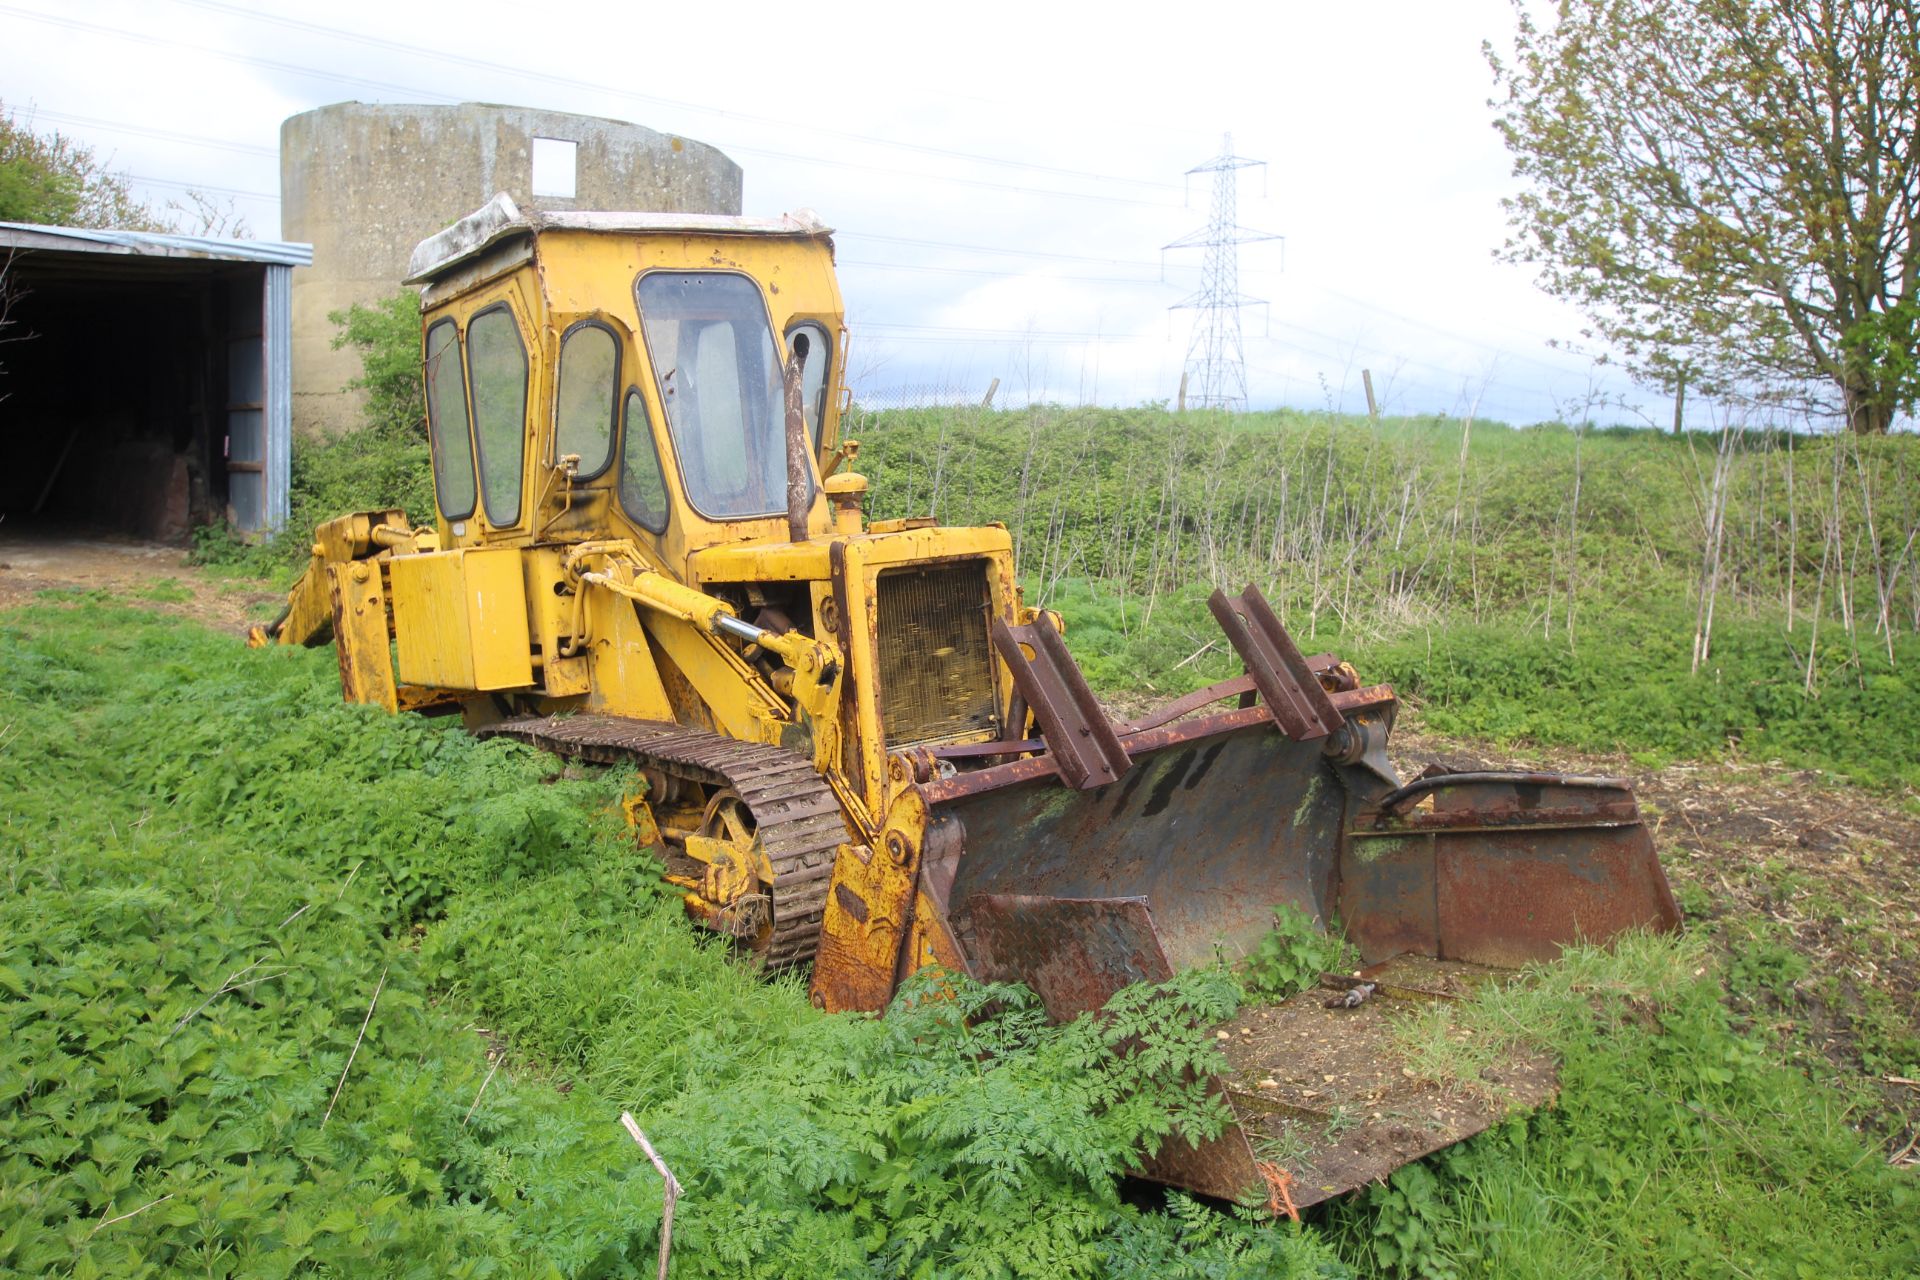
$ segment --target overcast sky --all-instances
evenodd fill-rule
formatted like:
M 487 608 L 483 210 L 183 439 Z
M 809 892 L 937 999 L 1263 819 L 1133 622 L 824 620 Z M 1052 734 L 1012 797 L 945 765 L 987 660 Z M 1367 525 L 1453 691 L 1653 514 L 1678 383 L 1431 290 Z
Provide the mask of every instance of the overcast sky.
M 1267 302 L 1242 314 L 1250 402 L 1364 411 L 1361 370 L 1370 367 L 1385 412 L 1467 412 L 1523 424 L 1567 413 L 1595 391 L 1632 401 L 1652 421 L 1670 420 L 1670 404 L 1550 342 L 1579 339 L 1580 316 L 1539 293 L 1528 270 L 1492 260 L 1506 230 L 1499 200 L 1516 188 L 1486 104 L 1493 88 L 1480 43 L 1508 38 L 1508 0 L 1378 0 L 1371 4 L 880 4 L 434 3 L 286 0 L 0 0 L 0 99 L 95 147 L 162 202 L 190 185 L 231 199 L 259 237 L 278 235 L 278 127 L 284 117 L 329 102 L 500 102 L 616 117 L 716 144 L 744 166 L 746 213 L 813 208 L 836 229 L 857 384 L 876 396 L 928 388 L 978 395 L 997 376 L 1008 396 L 1128 405 L 1175 395 L 1194 313 L 1168 309 L 1198 288 L 1201 251 L 1160 251 L 1207 220 L 1209 179 L 1182 173 L 1220 153 L 1227 131 L 1237 154 L 1267 163 L 1240 173 L 1239 222 L 1286 238 L 1241 246 L 1241 291 Z

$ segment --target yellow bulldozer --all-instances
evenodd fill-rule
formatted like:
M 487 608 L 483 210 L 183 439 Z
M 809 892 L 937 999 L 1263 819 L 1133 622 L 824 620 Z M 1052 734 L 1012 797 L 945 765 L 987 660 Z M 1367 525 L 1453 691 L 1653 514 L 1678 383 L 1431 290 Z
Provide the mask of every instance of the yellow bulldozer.
M 335 644 L 346 698 L 391 709 L 458 710 L 469 728 L 632 773 L 628 814 L 695 918 L 768 970 L 805 970 L 821 1009 L 881 1011 L 906 977 L 930 966 L 1031 986 L 1056 1018 L 1099 1009 L 1119 987 L 1246 954 L 1286 905 L 1349 938 L 1368 967 L 1327 981 L 1355 997 L 1444 999 L 1478 976 L 1553 957 L 1568 943 L 1678 925 L 1678 915 L 1630 789 L 1617 779 L 1431 769 L 1403 781 L 1386 755 L 1397 699 L 1331 655 L 1304 656 L 1258 590 L 1214 594 L 1211 609 L 1245 672 L 1125 723 L 1113 724 L 1065 648 L 1061 618 L 1024 602 L 1007 529 L 866 518 L 857 441 L 843 440 L 847 339 L 830 230 L 808 214 L 770 219 L 649 213 L 523 212 L 504 194 L 415 249 L 408 283 L 422 288 L 424 385 L 437 506 L 433 528 L 414 527 L 398 509 L 346 515 L 323 524 L 285 610 L 253 643 Z M 1142 1172 L 1221 1197 L 1260 1185 L 1251 1132 L 1291 1125 L 1294 1198 L 1305 1204 L 1361 1184 L 1492 1121 L 1497 1109 L 1406 1103 L 1370 1005 L 1337 1027 L 1344 1063 L 1320 1071 L 1328 1037 L 1318 1001 L 1236 1018 L 1228 1055 L 1263 1087 L 1220 1086 L 1240 1122 L 1198 1148 L 1173 1139 Z

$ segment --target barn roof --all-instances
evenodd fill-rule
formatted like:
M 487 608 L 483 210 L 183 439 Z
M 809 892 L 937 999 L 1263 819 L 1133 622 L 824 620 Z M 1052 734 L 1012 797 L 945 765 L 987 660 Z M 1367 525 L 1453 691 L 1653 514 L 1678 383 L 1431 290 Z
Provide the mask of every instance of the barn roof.
M 312 260 L 312 245 L 300 243 L 192 236 L 111 229 L 98 229 L 0 222 L 0 249 L 45 251 L 262 263 L 291 266 L 308 266 Z

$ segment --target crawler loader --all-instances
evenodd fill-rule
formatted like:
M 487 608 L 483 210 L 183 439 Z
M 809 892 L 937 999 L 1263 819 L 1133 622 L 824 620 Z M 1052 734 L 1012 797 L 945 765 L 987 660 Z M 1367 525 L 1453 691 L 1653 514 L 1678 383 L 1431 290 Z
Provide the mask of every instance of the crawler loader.
M 927 966 L 1028 983 L 1056 1018 L 1097 1009 L 1121 986 L 1247 953 L 1286 905 L 1349 938 L 1368 967 L 1342 981 L 1364 996 L 1444 999 L 1476 980 L 1630 928 L 1675 929 L 1679 919 L 1632 793 L 1622 781 L 1535 773 L 1429 771 L 1403 780 L 1386 755 L 1397 699 L 1331 655 L 1305 656 L 1257 589 L 1213 595 L 1211 609 L 1245 672 L 1123 724 L 1110 721 L 1064 646 L 1061 618 L 1024 603 L 1007 529 L 866 518 L 857 441 L 842 439 L 847 341 L 830 231 L 809 214 L 768 219 L 652 213 L 522 212 L 504 195 L 417 246 L 408 281 L 422 290 L 424 386 L 438 512 L 430 528 L 388 509 L 325 522 L 282 614 L 254 643 L 335 644 L 346 698 L 391 709 L 459 711 L 469 728 L 633 773 L 629 815 L 698 923 L 731 937 L 753 964 L 807 972 L 823 1009 L 882 1011 L 903 979 Z M 1368 1008 L 1241 1015 L 1222 1035 L 1262 1088 L 1223 1087 L 1241 1122 L 1198 1148 L 1173 1140 L 1142 1168 L 1150 1177 L 1225 1197 L 1260 1184 L 1249 1133 L 1280 1118 L 1306 1134 L 1287 1157 L 1300 1204 L 1346 1190 L 1485 1125 L 1496 1115 L 1408 1094 Z M 1512 1098 L 1535 1102 L 1551 1088 L 1551 1070 L 1518 1064 Z

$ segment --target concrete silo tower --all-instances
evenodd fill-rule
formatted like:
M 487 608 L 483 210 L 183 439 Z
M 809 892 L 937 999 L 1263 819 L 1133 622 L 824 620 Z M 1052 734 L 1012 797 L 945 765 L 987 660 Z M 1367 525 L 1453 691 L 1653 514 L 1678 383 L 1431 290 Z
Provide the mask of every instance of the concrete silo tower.
M 354 351 L 333 351 L 329 312 L 387 297 L 398 289 L 413 246 L 505 190 L 524 208 L 628 210 L 738 214 L 742 203 L 742 169 L 713 146 L 625 122 L 521 107 L 475 104 L 448 106 L 339 103 L 289 117 L 281 128 L 281 236 L 313 245 L 313 266 L 295 271 L 292 285 L 294 421 L 296 435 L 351 429 L 359 423 L 357 398 L 343 387 L 361 371 Z

